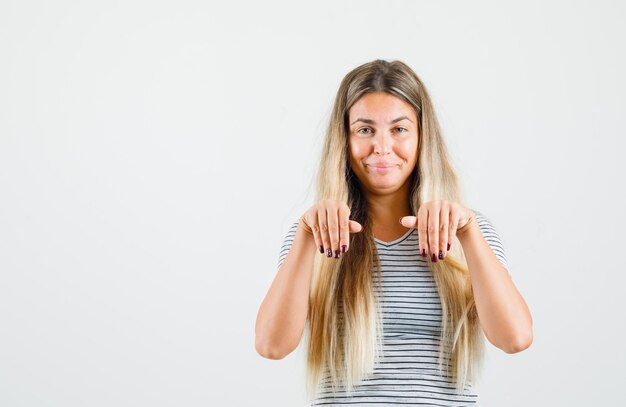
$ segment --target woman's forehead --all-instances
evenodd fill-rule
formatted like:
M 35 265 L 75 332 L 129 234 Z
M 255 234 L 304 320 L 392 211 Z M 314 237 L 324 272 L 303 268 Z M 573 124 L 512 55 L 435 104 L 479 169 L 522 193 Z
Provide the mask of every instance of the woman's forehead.
M 415 112 L 412 106 L 403 100 L 396 96 L 385 92 L 366 93 L 354 103 L 349 110 L 350 125 L 356 120 L 363 119 L 371 124 L 391 124 L 398 121 L 397 119 L 402 116 L 407 117 L 410 121 L 415 122 L 416 116 Z

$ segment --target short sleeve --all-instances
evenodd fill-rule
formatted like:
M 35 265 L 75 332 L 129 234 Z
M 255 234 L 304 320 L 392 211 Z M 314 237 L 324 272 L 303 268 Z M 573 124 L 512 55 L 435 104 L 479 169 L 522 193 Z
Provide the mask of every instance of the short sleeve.
M 285 236 L 280 250 L 278 261 L 278 268 L 279 270 L 291 247 L 294 240 L 297 229 L 299 223 L 299 219 L 293 223 L 290 227 Z
M 510 274 L 503 243 L 498 233 L 489 219 L 485 215 L 480 212 L 473 210 L 473 211 L 476 216 L 476 220 L 483 235 L 488 244 L 500 262 L 509 273 Z

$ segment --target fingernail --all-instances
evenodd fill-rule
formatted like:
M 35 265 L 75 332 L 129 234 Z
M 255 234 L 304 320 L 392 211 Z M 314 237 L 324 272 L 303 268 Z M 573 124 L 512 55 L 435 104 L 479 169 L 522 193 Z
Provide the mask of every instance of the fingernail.
M 342 252 L 345 253 L 346 253 L 347 249 L 347 245 L 342 245 Z
M 447 245 L 447 251 L 449 251 L 451 246 L 449 242 Z
M 332 257 L 332 251 L 331 249 L 327 249 L 327 257 Z
M 440 250 L 439 253 L 439 259 L 442 260 L 444 259 L 443 251 Z
M 324 254 L 322 253 L 324 253 L 324 249 L 322 245 L 319 246 L 320 253 Z
M 402 222 L 401 223 L 402 218 L 402 216 L 399 220 L 400 225 Z
M 424 249 L 422 249 L 422 257 L 426 257 L 426 250 Z
M 437 262 L 437 259 L 435 253 L 432 253 L 432 259 L 431 257 L 432 262 Z
M 335 250 L 335 258 L 339 258 L 340 255 L 340 251 L 339 250 Z

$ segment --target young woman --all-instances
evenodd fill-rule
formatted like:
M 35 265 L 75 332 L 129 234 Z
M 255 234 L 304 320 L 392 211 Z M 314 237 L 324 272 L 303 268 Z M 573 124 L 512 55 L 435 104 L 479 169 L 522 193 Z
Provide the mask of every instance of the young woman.
M 532 343 L 532 321 L 529 309 L 511 279 L 500 237 L 487 217 L 465 205 L 428 92 L 412 69 L 400 61 L 375 60 L 357 67 L 345 76 L 336 96 L 319 166 L 316 202 L 293 224 L 287 234 L 279 257 L 278 272 L 260 308 L 256 323 L 256 351 L 264 357 L 280 360 L 296 348 L 304 335 L 307 340 L 307 394 L 310 405 L 407 404 L 458 406 L 477 403 L 477 395 L 472 385 L 480 365 L 484 334 L 493 345 L 510 354 L 526 349 Z

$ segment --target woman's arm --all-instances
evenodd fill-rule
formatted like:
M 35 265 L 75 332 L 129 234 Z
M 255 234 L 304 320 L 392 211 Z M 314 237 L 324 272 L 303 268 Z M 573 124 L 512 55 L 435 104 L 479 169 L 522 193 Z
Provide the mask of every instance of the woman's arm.
M 486 241 L 477 222 L 473 222 L 461 233 L 457 233 L 465 255 L 468 266 L 479 319 L 482 327 L 489 341 L 495 346 L 508 353 L 516 353 L 528 348 L 532 342 L 532 318 L 527 305 L 511 279 L 507 271 L 500 262 Z
M 282 359 L 297 347 L 301 339 L 304 329 L 308 312 L 308 303 L 314 256 L 317 250 L 315 241 L 313 236 L 302 228 L 302 219 L 297 227 L 295 238 L 284 261 L 280 267 L 258 312 L 255 327 L 255 349 L 261 356 L 271 359 Z

